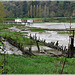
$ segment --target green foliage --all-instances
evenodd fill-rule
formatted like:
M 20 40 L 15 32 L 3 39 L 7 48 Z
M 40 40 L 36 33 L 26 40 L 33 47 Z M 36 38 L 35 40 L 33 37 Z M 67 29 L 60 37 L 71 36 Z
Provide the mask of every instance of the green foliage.
M 4 21 L 5 14 L 4 11 L 4 7 L 2 3 L 0 1 L 0 23 L 3 23 Z
M 1 43 L 0 41 L 0 45 L 1 47 Z
M 12 27 L 14 25 L 10 24 L 12 25 L 3 24 L 5 23 L 0 23 L 0 31 L 4 31 L 2 30 L 6 31 L 4 30 L 8 28 L 8 27 Z
M 15 28 L 21 29 L 25 29 L 25 26 L 18 26 Z
M 73 34 L 73 32 L 67 31 L 64 32 L 64 31 L 60 32 L 57 33 L 61 34 Z M 74 34 L 75 36 L 75 33 Z
M 33 15 L 31 14 L 33 13 L 32 8 L 32 4 L 30 7 L 30 17 L 32 18 Z
M 23 20 L 33 19 L 35 23 L 35 19 L 36 21 L 37 22 L 41 22 L 39 23 L 44 22 L 70 22 L 70 17 L 52 17 L 48 18 L 20 18 Z M 9 22 L 15 20 L 15 18 L 5 18 L 6 22 L 8 19 Z M 71 17 L 71 22 L 75 22 L 75 17 Z M 18 26 L 20 25 L 15 25 Z M 24 25 L 23 24 L 23 26 L 24 26 Z
M 9 24 L 11 25 L 4 24 L 0 24 L 0 36 L 5 37 L 7 38 L 5 39 L 10 38 L 14 40 L 18 43 L 19 43 L 23 46 L 25 46 L 36 45 L 36 42 L 30 39 L 31 38 L 22 37 L 24 36 L 23 33 L 15 32 L 17 31 L 9 31 L 11 30 L 7 28 L 10 27 L 15 26 L 20 29 L 25 29 L 25 25 L 17 25 Z M 45 45 L 43 43 L 39 43 L 39 45 Z M 28 34 L 26 33 L 24 33 L 24 34 Z
M 31 32 L 45 32 L 45 30 L 31 30 Z
M 28 38 L 22 36 L 21 33 L 13 31 L 6 31 L 8 32 L 4 32 L 0 33 L 0 36 L 8 38 L 11 38 L 17 41 L 17 43 L 19 43 L 24 46 L 36 45 L 36 42 Z M 45 45 L 41 43 L 40 43 L 40 45 Z M 12 35 L 13 35 L 13 36 L 12 37 Z
M 8 64 L 6 64 L 7 68 L 8 69 L 7 74 L 59 74 L 61 70 L 63 62 L 65 59 L 65 58 L 50 57 L 48 56 L 36 56 L 28 57 L 25 55 L 21 56 L 17 55 L 19 56 L 13 55 L 8 55 L 8 58 L 6 58 L 8 60 Z M 75 63 L 75 58 L 71 59 L 67 58 L 66 63 L 64 68 L 64 72 L 62 73 L 67 74 L 74 74 L 75 72 L 75 68 L 74 70 L 75 65 L 74 67 Z M 3 55 L 0 55 L 0 59 L 1 57 L 0 62 L 1 64 L 0 65 L 2 65 Z M 7 55 L 5 56 L 7 57 Z
M 20 33 L 13 31 L 9 31 L 11 32 L 2 32 L 0 35 L 1 36 L 8 38 L 10 37 L 11 38 L 17 41 L 17 43 L 21 43 L 21 44 L 26 46 L 30 44 L 31 42 L 32 41 L 28 38 L 26 38 L 22 36 L 21 35 Z M 12 37 L 12 35 L 13 35 L 13 36 Z
M 75 1 L 36 1 L 32 2 L 34 1 L 28 1 L 30 2 L 26 1 L 22 2 L 24 1 L 20 2 L 9 2 L 11 1 L 4 3 L 4 6 L 6 10 L 6 17 L 11 18 L 16 18 L 14 17 L 18 18 L 16 17 L 22 18 L 26 17 L 27 18 L 28 17 L 33 18 L 31 17 L 35 17 L 39 18 L 37 17 L 41 18 L 46 17 L 46 18 L 51 17 L 68 17 L 73 16 L 74 18 L 75 14 Z

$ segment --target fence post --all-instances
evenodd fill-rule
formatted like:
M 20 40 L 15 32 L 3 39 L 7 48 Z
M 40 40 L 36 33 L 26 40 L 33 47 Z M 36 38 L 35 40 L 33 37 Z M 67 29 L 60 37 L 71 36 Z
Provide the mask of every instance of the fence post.
M 38 42 L 36 41 L 37 46 L 38 50 L 38 52 L 40 52 L 40 48 Z

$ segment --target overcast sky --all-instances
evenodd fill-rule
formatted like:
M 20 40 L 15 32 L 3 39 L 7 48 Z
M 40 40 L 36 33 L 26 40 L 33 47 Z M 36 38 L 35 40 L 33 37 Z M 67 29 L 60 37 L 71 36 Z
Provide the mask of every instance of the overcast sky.
M 75 1 L 75 0 L 0 0 L 1 1 Z

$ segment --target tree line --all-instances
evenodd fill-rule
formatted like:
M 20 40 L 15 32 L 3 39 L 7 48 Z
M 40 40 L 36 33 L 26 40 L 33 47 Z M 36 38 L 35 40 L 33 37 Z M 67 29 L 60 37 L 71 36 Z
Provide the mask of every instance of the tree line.
M 21 2 L 18 1 L 14 2 L 16 1 L 9 2 L 11 1 L 6 1 L 8 2 L 3 2 L 4 7 L 6 15 L 6 18 L 18 18 L 16 17 L 23 18 L 42 18 L 57 17 L 68 17 L 73 16 L 74 18 L 75 14 L 75 1 L 19 1 Z
M 3 20 L 5 16 L 4 9 L 4 7 L 2 3 L 0 1 L 0 22 L 4 22 L 4 20 Z

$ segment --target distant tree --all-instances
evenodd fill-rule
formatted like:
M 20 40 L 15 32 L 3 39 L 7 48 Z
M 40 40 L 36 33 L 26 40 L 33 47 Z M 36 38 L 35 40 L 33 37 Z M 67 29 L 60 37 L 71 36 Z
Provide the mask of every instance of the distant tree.
M 56 5 L 58 6 L 59 5 L 59 1 L 57 1 Z
M 51 17 L 54 17 L 55 16 L 55 12 L 53 10 L 50 14 Z
M 41 5 L 39 5 L 39 17 L 41 17 L 41 13 L 42 9 L 41 10 Z
M 39 15 L 39 11 L 38 6 L 37 4 L 36 11 L 36 17 L 40 16 Z
M 71 2 L 69 1 L 64 1 L 63 4 L 63 9 L 65 12 L 64 11 L 64 16 L 69 17 L 72 15 L 72 10 L 70 10 L 74 7 L 71 7 Z
M 45 4 L 44 9 L 44 17 L 47 17 L 47 6 Z
M 22 18 L 23 16 L 26 17 L 23 15 L 26 15 L 27 15 L 25 11 L 25 14 L 24 13 L 23 8 L 23 2 L 22 2 L 20 3 L 19 4 L 19 17 Z
M 30 16 L 32 19 L 32 4 L 30 7 Z
M 30 14 L 29 15 L 29 10 L 28 13 L 28 18 Z
M 36 11 L 35 6 L 34 4 L 33 11 L 33 17 L 35 17 L 35 9 Z
M 16 17 L 14 13 L 10 10 L 10 11 L 6 13 L 8 18 L 12 18 Z M 11 14 L 12 14 L 12 15 L 11 16 Z
M 23 17 L 27 17 L 24 15 L 27 15 L 28 11 L 29 10 L 27 1 L 21 1 L 20 3 L 22 6 L 21 11 L 22 9 L 23 13 L 22 11 Z
M 4 19 L 5 15 L 4 8 L 3 4 L 0 2 L 0 23 L 3 23 L 4 21 Z
M 75 9 L 72 14 L 72 16 L 74 16 L 75 18 Z
M 47 17 L 49 17 L 49 7 L 47 7 Z
M 16 1 L 18 2 L 12 1 L 13 2 L 8 1 L 6 2 L 2 2 L 2 5 L 3 3 L 5 10 L 6 8 L 5 13 L 6 11 L 6 17 L 10 18 L 8 17 L 12 18 L 19 17 L 24 17 L 28 16 L 28 12 L 30 14 L 29 17 L 46 17 L 50 17 L 50 13 L 51 15 L 53 11 L 54 12 L 56 17 L 60 17 L 58 16 L 63 17 L 61 16 L 65 17 L 63 16 L 67 17 L 72 16 L 74 15 L 75 3 L 74 1 L 61 1 L 63 2 L 56 0 L 58 1 L 24 1 L 20 2 Z M 36 13 L 33 12 L 34 10 L 35 12 Z M 35 10 L 33 9 L 35 8 Z M 48 15 L 49 12 L 49 16 Z M 35 4 L 35 7 L 34 6 Z

